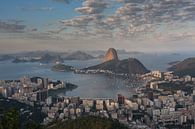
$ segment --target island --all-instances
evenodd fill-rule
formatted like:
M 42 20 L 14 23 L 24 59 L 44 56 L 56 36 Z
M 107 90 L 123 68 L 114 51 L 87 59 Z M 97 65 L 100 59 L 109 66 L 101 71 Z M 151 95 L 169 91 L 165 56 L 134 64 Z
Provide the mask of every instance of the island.
M 53 66 L 52 66 L 51 70 L 53 71 L 62 72 L 69 72 L 74 70 L 74 67 L 62 64 L 58 64 Z

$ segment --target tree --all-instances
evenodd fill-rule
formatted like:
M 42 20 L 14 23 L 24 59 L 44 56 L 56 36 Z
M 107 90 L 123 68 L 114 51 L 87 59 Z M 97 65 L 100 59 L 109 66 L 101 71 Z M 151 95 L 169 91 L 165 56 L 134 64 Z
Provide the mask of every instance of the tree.
M 26 129 L 42 129 L 42 127 L 38 124 L 31 120 L 30 120 L 26 123 L 26 127 L 25 125 Z
M 93 117 L 89 116 L 90 117 L 84 117 L 78 118 L 74 120 L 68 120 L 63 122 L 59 121 L 52 124 L 45 128 L 48 129 L 128 129 L 128 127 L 125 127 L 127 126 L 121 124 L 117 121 L 116 121 L 109 119 L 97 117 Z
M 3 129 L 3 127 L 0 119 L 0 129 Z
M 6 111 L 3 116 L 2 121 L 2 125 L 3 129 L 19 129 L 19 125 L 20 127 L 19 122 L 20 124 L 19 119 L 19 112 L 15 109 L 11 109 L 7 111 Z

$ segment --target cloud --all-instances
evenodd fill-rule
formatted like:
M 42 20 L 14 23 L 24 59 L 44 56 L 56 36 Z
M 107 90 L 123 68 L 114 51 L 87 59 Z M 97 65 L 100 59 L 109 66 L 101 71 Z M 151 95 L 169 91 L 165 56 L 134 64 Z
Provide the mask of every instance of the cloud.
M 22 7 L 22 10 L 36 13 L 36 16 L 43 16 L 47 14 L 40 12 L 48 12 L 48 14 L 52 14 L 48 19 L 54 19 L 47 22 L 44 20 L 36 20 L 36 23 L 34 27 L 32 26 L 34 21 L 33 18 L 29 21 L 29 27 L 26 21 L 16 19 L 4 20 L 0 20 L 0 30 L 1 44 L 5 44 L 5 46 L 11 41 L 10 45 L 6 47 L 7 51 L 9 48 L 18 49 L 26 45 L 30 50 L 33 47 L 38 47 L 35 49 L 46 48 L 52 49 L 57 46 L 57 50 L 69 49 L 81 47 L 81 48 L 88 49 L 91 45 L 91 49 L 104 49 L 114 44 L 115 47 L 118 47 L 135 50 L 143 49 L 154 50 L 161 50 L 164 46 L 164 50 L 171 50 L 175 47 L 181 49 L 186 48 L 193 49 L 195 38 L 194 22 L 195 18 L 195 0 L 47 0 L 51 2 L 47 5 Z M 52 45 L 59 42 L 65 46 L 63 47 L 56 45 Z M 68 9 L 57 8 L 60 4 L 66 5 L 61 7 L 68 8 Z M 13 48 L 13 43 L 16 43 L 16 39 L 18 43 Z M 29 18 L 25 14 L 24 19 Z M 190 45 L 187 41 L 193 42 Z M 28 42 L 33 42 L 29 46 Z M 2 45 L 1 50 L 5 50 Z M 57 14 L 53 16 L 56 13 L 62 13 L 59 15 Z M 67 12 L 72 10 L 76 12 Z M 59 18 L 57 22 L 55 18 Z M 49 43 L 51 47 L 47 47 Z M 176 43 L 181 42 L 179 45 Z M 58 1 L 58 4 L 54 3 Z M 63 16 L 60 19 L 59 16 Z
M 117 9 L 116 13 L 122 15 L 136 15 L 134 14 L 141 12 L 139 11 L 143 11 L 143 9 L 135 4 L 132 4 L 128 3 L 124 5 L 124 6 Z
M 22 7 L 21 9 L 24 11 L 54 11 L 56 9 L 53 7 Z
M 163 34 L 158 35 L 157 39 L 164 41 L 181 41 L 187 39 L 193 39 L 195 35 L 195 32 L 181 32 L 183 33 L 179 32 L 173 32 L 175 33 Z
M 4 21 L 0 20 L 0 32 L 7 33 L 23 33 L 25 31 L 26 25 L 19 24 L 17 21 L 12 22 L 8 21 Z
M 43 32 L 37 32 L 35 33 L 25 33 L 27 34 L 23 35 L 23 38 L 31 39 L 35 39 L 38 40 L 36 39 L 41 40 L 61 40 L 59 36 L 52 35 L 51 33 Z
M 71 0 L 53 0 L 53 1 L 62 3 L 69 4 Z
M 48 33 L 57 34 L 58 34 L 66 29 L 66 27 L 61 27 L 63 28 L 60 28 L 56 30 L 49 30 Z
M 25 20 L 12 19 L 7 19 L 6 21 L 18 24 L 21 23 L 25 22 L 23 21 Z
M 52 0 L 52 1 L 61 3 L 66 4 L 70 4 L 72 2 L 76 2 L 81 1 L 83 0 Z
M 82 7 L 74 9 L 78 12 L 85 14 L 93 14 L 100 13 L 102 10 L 91 7 Z
M 146 1 L 144 0 L 117 0 L 117 2 L 128 3 L 142 3 Z
M 70 20 L 62 20 L 59 22 L 63 23 L 64 26 L 81 27 L 85 27 L 93 20 L 93 16 L 78 16 L 80 17 L 76 17 Z
M 146 38 L 147 35 L 150 39 L 153 35 L 155 38 L 155 33 L 158 33 L 162 31 L 162 29 L 165 34 L 167 31 L 174 31 L 171 28 L 177 29 L 191 21 L 195 20 L 195 1 L 189 0 L 129 0 L 83 0 L 82 6 L 74 9 L 79 15 L 70 19 L 60 20 L 61 28 L 65 27 L 67 29 L 61 29 L 58 33 L 68 34 L 76 36 L 76 35 L 81 36 L 88 38 L 93 37 L 91 38 L 97 37 L 118 38 L 118 37 L 126 39 L 139 38 Z M 173 27 L 167 27 L 165 32 L 163 27 L 168 25 Z M 182 32 L 182 29 L 179 30 Z M 177 24 L 177 26 L 173 25 Z
M 39 30 L 36 28 L 29 28 L 25 31 L 28 32 L 37 32 Z
M 117 0 L 118 2 L 123 3 L 123 6 L 119 7 L 116 11 L 116 15 L 119 15 L 121 18 L 121 22 L 120 24 L 127 26 L 128 29 L 123 31 L 127 31 L 127 35 L 130 31 L 130 35 L 131 34 L 147 33 L 147 30 L 150 29 L 155 32 L 154 30 L 154 26 L 156 27 L 156 31 L 158 31 L 161 26 L 165 24 L 173 23 L 178 24 L 176 23 L 182 24 L 185 22 L 191 21 L 195 19 L 193 10 L 195 6 L 194 1 L 188 0 L 185 1 L 181 0 L 153 0 L 149 1 L 141 0 Z
M 74 10 L 82 14 L 98 14 L 102 12 L 107 8 L 108 8 L 109 2 L 108 2 L 101 0 L 85 0 L 82 5 L 82 7 L 77 8 Z

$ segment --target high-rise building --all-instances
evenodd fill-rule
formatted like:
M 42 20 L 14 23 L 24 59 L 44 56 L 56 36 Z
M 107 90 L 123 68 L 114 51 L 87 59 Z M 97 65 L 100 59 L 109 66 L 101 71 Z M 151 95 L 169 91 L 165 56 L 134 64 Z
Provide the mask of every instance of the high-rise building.
M 45 90 L 41 90 L 37 91 L 37 101 L 41 102 L 45 101 L 48 97 L 48 91 L 44 89 Z
M 195 104 L 195 89 L 193 89 L 192 100 Z
M 47 105 L 51 105 L 52 103 L 52 97 L 51 96 L 47 98 L 46 101 Z
M 123 95 L 119 94 L 118 95 L 118 101 L 119 105 L 120 105 L 124 104 L 125 98 Z
M 195 95 L 192 95 L 192 99 L 195 104 Z
M 23 84 L 27 84 L 31 83 L 31 80 L 28 76 L 24 76 L 24 77 L 20 79 L 20 82 Z
M 23 87 L 22 89 L 22 93 L 32 93 L 33 91 L 33 87 L 29 87 L 31 86 L 27 87 Z
M 193 95 L 195 95 L 195 87 L 193 90 Z
M 149 91 L 147 95 L 148 99 L 149 99 L 153 101 L 154 99 L 153 92 L 151 90 L 150 93 Z
M 103 110 L 104 108 L 104 101 L 102 100 L 96 100 L 96 110 Z
M 7 90 L 6 88 L 2 87 L 0 87 L 0 95 L 1 95 L 6 98 L 8 97 Z
M 192 126 L 191 124 L 191 129 L 195 129 L 195 124 L 193 124 Z
M 80 98 L 81 97 L 71 97 L 70 100 L 71 103 L 74 103 L 78 105 L 81 103 Z
M 48 78 L 44 78 L 43 81 L 43 87 L 44 89 L 48 89 L 48 86 L 49 82 Z
M 43 84 L 43 80 L 40 78 L 38 78 L 36 83 L 39 85 L 42 85 Z

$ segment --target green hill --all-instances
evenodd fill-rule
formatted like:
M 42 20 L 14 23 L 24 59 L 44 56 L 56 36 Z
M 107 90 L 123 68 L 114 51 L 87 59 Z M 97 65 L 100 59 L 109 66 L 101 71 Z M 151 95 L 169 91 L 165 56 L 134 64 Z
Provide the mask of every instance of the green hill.
M 188 75 L 195 76 L 195 58 L 188 58 L 182 61 L 183 62 L 178 63 L 175 65 L 174 65 L 167 70 L 174 71 L 175 74 L 181 76 Z
M 111 60 L 94 66 L 89 67 L 83 70 L 94 70 L 98 69 L 103 70 L 108 70 L 112 71 L 116 73 L 120 73 L 137 74 L 144 74 L 150 71 L 148 70 L 147 70 L 145 66 L 138 60 L 134 58 L 128 58 L 130 59 L 118 60 Z
M 58 65 L 54 65 L 52 68 L 53 71 L 66 72 L 74 70 L 73 69 L 73 67 L 71 66 L 66 65 L 62 64 L 57 64 Z
M 75 120 L 70 120 L 63 122 L 58 122 L 54 124 L 51 124 L 51 126 L 45 128 L 48 129 L 128 129 L 127 127 L 121 124 L 117 121 L 114 121 L 109 119 L 94 117 L 81 117 L 83 118 L 79 118 Z

